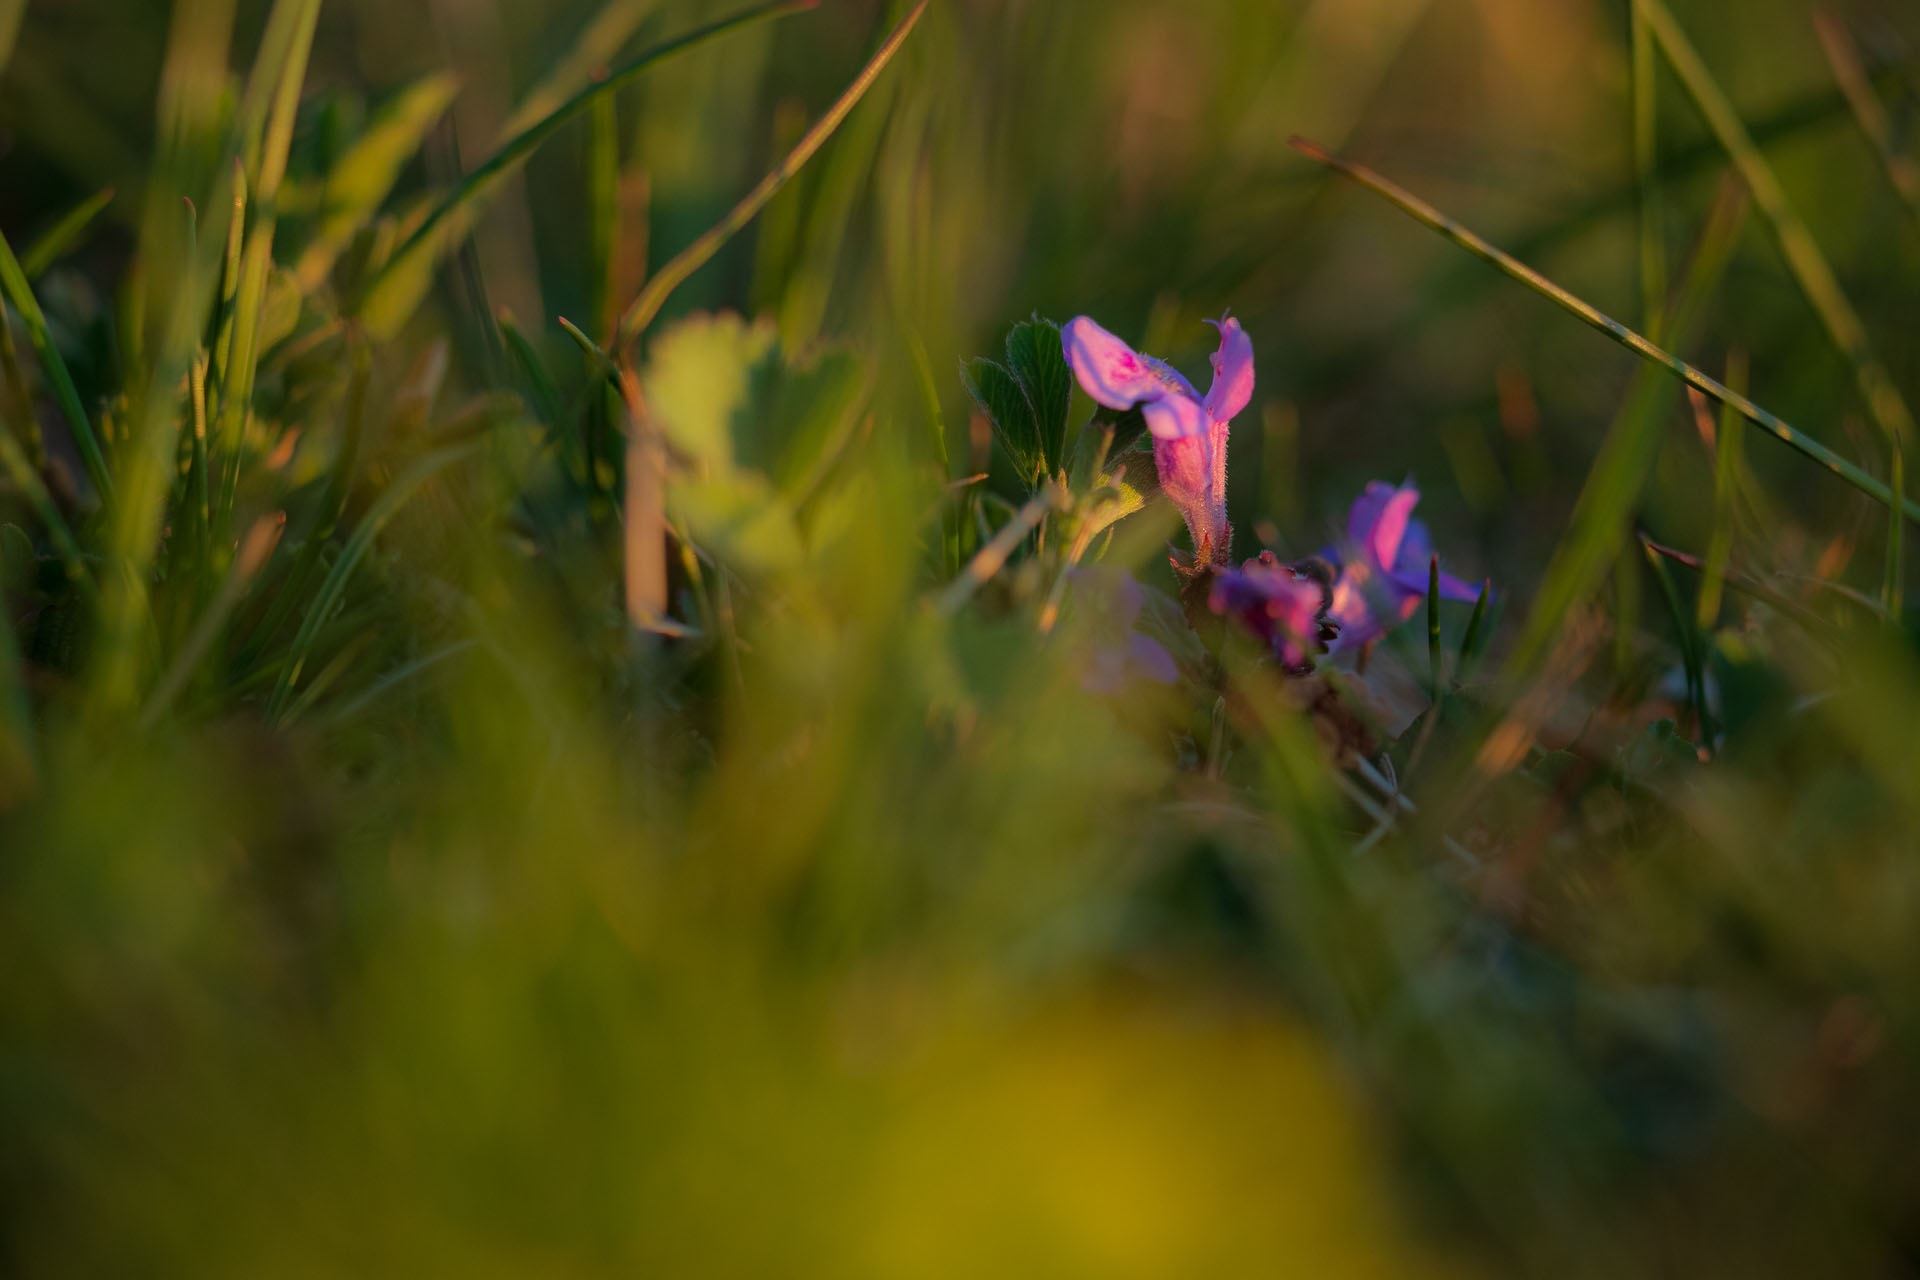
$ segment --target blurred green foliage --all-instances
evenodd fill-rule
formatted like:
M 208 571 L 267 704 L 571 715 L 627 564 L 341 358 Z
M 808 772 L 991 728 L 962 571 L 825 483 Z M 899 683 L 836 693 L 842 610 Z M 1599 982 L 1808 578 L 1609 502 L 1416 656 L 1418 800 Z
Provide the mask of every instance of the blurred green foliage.
M 1702 401 L 1285 145 L 1297 132 L 1366 162 L 1882 479 L 1900 476 L 1893 433 L 1868 431 L 1875 387 L 1768 206 L 1740 212 L 1754 168 L 1613 0 L 937 0 L 819 155 L 672 297 L 632 353 L 605 348 L 641 287 L 793 149 L 909 7 L 847 0 L 746 21 L 641 67 L 638 60 L 727 13 L 690 0 L 0 1 L 0 225 L 11 255 L 0 379 L 0 1260 L 18 1274 L 556 1273 L 911 1275 L 1903 1274 L 1920 1264 L 1920 1001 L 1911 935 L 1920 906 L 1920 655 L 1885 509 Z M 1412 627 L 1306 681 L 1284 680 L 1217 626 L 1186 627 L 1136 417 L 1100 415 L 1066 381 L 1049 322 L 1084 312 L 1193 374 L 1226 306 L 1255 339 L 1259 386 L 1233 432 L 1230 507 L 1242 554 L 1323 546 L 1363 481 L 1415 475 L 1449 566 L 1496 583 L 1484 626 L 1467 605 L 1434 614 L 1442 698 Z M 1672 7 L 1899 391 L 1920 388 L 1920 225 L 1901 197 L 1920 82 L 1915 16 L 1893 4 L 1848 9 L 1820 41 L 1800 0 Z M 1134 574 L 1182 681 L 1095 696 L 1082 679 L 1121 626 L 1068 571 L 1093 561 Z M 635 627 L 622 573 L 648 554 L 665 561 L 669 609 Z

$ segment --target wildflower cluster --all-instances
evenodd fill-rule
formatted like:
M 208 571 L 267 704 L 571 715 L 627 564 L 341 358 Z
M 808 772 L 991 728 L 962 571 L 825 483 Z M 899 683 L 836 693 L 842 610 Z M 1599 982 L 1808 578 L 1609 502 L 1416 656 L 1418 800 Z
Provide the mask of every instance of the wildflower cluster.
M 1350 509 L 1343 544 L 1322 556 L 1287 564 L 1268 550 L 1234 568 L 1226 506 L 1226 471 L 1230 423 L 1251 401 L 1254 385 L 1253 344 L 1239 321 L 1228 314 L 1212 324 L 1219 333 L 1211 386 L 1204 395 L 1166 361 L 1140 353 L 1087 316 L 1076 317 L 1062 331 L 1063 356 L 1082 389 L 1098 404 L 1115 412 L 1138 409 L 1147 427 L 1160 491 L 1179 509 L 1193 543 L 1194 561 L 1176 566 L 1212 612 L 1233 620 L 1262 643 L 1286 672 L 1300 676 L 1312 672 L 1318 655 L 1365 647 L 1416 613 L 1430 590 L 1430 569 L 1442 598 L 1472 602 L 1481 593 L 1459 578 L 1433 569 L 1433 547 L 1425 526 L 1410 515 L 1420 496 L 1414 486 L 1370 482 Z M 1102 684 L 1119 677 L 1119 667 L 1102 673 Z

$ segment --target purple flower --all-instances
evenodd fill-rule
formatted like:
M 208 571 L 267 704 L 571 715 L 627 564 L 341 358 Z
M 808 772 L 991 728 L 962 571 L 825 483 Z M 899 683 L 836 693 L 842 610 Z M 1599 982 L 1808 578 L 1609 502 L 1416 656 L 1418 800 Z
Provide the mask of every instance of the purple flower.
M 1307 567 L 1282 564 L 1271 551 L 1264 551 L 1259 558 L 1246 561 L 1241 569 L 1222 568 L 1214 574 L 1208 604 L 1214 613 L 1233 615 L 1264 641 L 1284 668 L 1294 675 L 1312 671 L 1314 655 L 1324 652 L 1337 636 L 1338 626 L 1327 616 L 1332 597 L 1327 577 Z
M 1160 643 L 1132 629 L 1143 607 L 1142 587 L 1127 573 L 1107 567 L 1091 567 L 1072 570 L 1077 594 L 1090 615 L 1100 640 L 1091 650 L 1089 664 L 1080 681 L 1089 692 L 1108 695 L 1120 693 L 1136 681 L 1145 680 L 1171 685 L 1179 678 L 1175 660 Z
M 1211 359 L 1215 378 L 1203 398 L 1184 377 L 1162 360 L 1139 354 L 1087 316 L 1075 317 L 1063 330 L 1064 355 L 1083 389 L 1102 406 L 1120 411 L 1139 406 L 1154 440 L 1154 456 L 1162 490 L 1182 511 L 1201 564 L 1227 564 L 1232 536 L 1225 509 L 1227 436 L 1230 420 L 1248 405 L 1254 385 L 1252 346 L 1237 320 L 1228 315 L 1213 323 L 1220 335 L 1220 345 Z
M 1351 508 L 1339 574 L 1334 584 L 1330 615 L 1341 627 L 1336 649 L 1354 648 L 1370 642 L 1415 614 L 1427 593 L 1433 544 L 1425 524 L 1410 517 L 1420 495 L 1410 482 L 1397 488 L 1378 481 L 1370 482 Z M 1441 597 L 1470 603 L 1479 599 L 1479 588 L 1443 572 L 1438 576 Z

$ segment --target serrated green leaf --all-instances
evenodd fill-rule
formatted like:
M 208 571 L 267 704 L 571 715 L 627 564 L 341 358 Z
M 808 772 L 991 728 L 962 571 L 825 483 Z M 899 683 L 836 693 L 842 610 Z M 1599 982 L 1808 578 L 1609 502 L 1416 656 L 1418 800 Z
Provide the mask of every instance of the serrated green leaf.
M 988 359 L 979 358 L 962 363 L 962 377 L 970 394 L 992 423 L 996 437 L 1022 480 L 1031 489 L 1046 465 L 1046 457 L 1033 410 L 1020 383 L 1009 370 Z
M 1046 471 L 1051 475 L 1064 463 L 1066 431 L 1073 379 L 1066 363 L 1060 329 L 1050 321 L 1036 319 L 1015 325 L 1006 339 L 1008 365 L 1031 406 Z
M 647 406 L 672 449 L 692 464 L 694 472 L 724 476 L 740 465 L 752 466 L 762 462 L 749 418 L 758 380 L 763 387 L 778 343 L 774 327 L 765 321 L 750 324 L 735 313 L 694 317 L 667 330 L 656 339 L 642 381 Z

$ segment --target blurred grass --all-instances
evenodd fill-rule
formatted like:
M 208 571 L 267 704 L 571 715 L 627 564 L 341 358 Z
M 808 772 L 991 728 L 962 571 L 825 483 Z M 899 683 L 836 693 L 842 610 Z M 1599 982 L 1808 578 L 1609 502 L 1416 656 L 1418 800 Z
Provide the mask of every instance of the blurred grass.
M 13 1274 L 557 1273 L 921 1275 L 1902 1274 L 1917 1266 L 1920 1003 L 1912 963 L 1920 656 L 1899 601 L 1906 524 L 1786 451 L 1744 449 L 1735 416 L 1691 413 L 1656 371 L 1288 150 L 1304 132 L 1394 178 L 1606 315 L 1645 313 L 1650 336 L 1884 491 L 1901 457 L 1861 410 L 1912 393 L 1920 232 L 1900 194 L 1920 30 L 1898 5 L 1848 12 L 1857 65 L 1837 80 L 1799 0 L 1659 5 L 1468 0 L 934 2 L 840 128 L 832 105 L 912 5 L 846 0 L 732 33 L 626 79 L 619 71 L 717 15 L 691 0 L 211 0 L 0 5 L 0 233 L 34 251 L 6 276 L 11 356 L 0 369 L 0 1259 Z M 1072 393 L 1066 447 L 1033 478 L 1008 461 L 958 372 L 1025 318 L 1088 315 L 1199 374 L 1213 316 L 1231 305 L 1256 343 L 1258 391 L 1234 433 L 1229 501 L 1242 555 L 1325 546 L 1364 480 L 1417 476 L 1441 558 L 1493 597 L 1427 615 L 1428 635 L 1313 681 L 1283 681 L 1182 619 L 1163 548 L 1176 523 L 1150 489 Z M 1097 698 L 1080 679 L 1116 635 L 1077 563 L 1132 572 L 1182 682 Z M 659 563 L 634 552 L 621 372 L 594 346 L 651 278 L 629 379 L 660 422 Z M 620 584 L 637 562 L 664 586 L 661 626 L 630 627 Z M 661 268 L 649 246 L 693 245 L 698 273 Z M 381 297 L 423 237 L 434 267 Z M 1764 194 L 1757 220 L 1724 195 L 1729 173 Z M 1699 42 L 1682 83 L 1650 55 Z M 1886 113 L 1858 145 L 1863 84 Z

